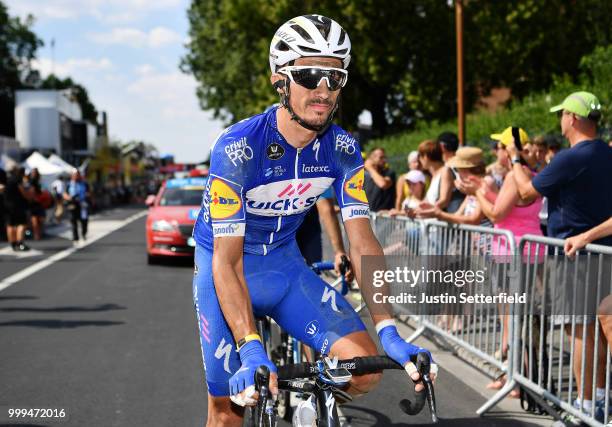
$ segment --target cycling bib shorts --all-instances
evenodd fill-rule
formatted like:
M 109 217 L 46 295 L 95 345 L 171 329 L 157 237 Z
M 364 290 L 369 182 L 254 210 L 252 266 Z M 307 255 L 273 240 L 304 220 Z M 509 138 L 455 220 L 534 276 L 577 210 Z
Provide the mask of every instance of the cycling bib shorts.
M 270 316 L 285 331 L 305 344 L 322 353 L 327 353 L 333 344 L 340 338 L 354 332 L 366 329 L 359 316 L 343 296 L 314 273 L 305 263 L 296 242 L 289 242 L 268 255 L 245 254 L 243 261 L 245 278 L 249 291 L 255 317 Z M 235 342 L 217 300 L 212 269 L 212 252 L 202 247 L 196 247 L 195 256 L 196 270 L 193 281 L 193 292 L 208 390 L 212 396 L 229 396 L 229 379 L 241 366 Z

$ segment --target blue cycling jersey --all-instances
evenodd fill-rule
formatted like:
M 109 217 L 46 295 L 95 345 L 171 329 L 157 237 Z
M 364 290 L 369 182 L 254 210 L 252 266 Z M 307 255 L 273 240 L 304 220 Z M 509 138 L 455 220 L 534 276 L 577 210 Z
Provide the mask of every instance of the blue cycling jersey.
M 228 128 L 218 137 L 211 150 L 210 176 L 203 197 L 202 206 L 194 230 L 194 237 L 198 245 L 212 251 L 214 237 L 225 236 L 244 236 L 244 253 L 266 255 L 276 248 L 294 239 L 295 234 L 305 215 L 325 190 L 333 185 L 344 222 L 349 219 L 369 217 L 369 210 L 363 186 L 364 179 L 363 162 L 358 142 L 339 126 L 332 125 L 312 142 L 303 148 L 296 148 L 288 144 L 277 128 L 276 116 L 277 108 L 244 120 Z

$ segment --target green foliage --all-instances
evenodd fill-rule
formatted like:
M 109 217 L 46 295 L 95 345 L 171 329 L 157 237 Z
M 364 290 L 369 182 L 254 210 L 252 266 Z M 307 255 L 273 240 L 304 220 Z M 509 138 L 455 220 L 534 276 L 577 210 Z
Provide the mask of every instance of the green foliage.
M 35 56 L 36 51 L 43 43 L 30 29 L 33 24 L 33 17 L 29 16 L 24 20 L 9 16 L 6 6 L 0 0 L 0 118 L 0 135 L 14 135 L 13 113 L 14 109 L 14 93 L 16 89 L 22 88 L 32 73 L 30 62 Z
M 418 121 L 447 120 L 456 114 L 455 39 L 454 8 L 452 2 L 440 0 L 407 0 L 388 2 L 373 0 L 280 0 L 272 3 L 266 0 L 192 0 L 189 12 L 191 41 L 181 69 L 194 75 L 199 84 L 197 93 L 202 107 L 229 123 L 257 113 L 278 100 L 269 82 L 268 51 L 271 38 L 277 28 L 289 18 L 306 13 L 319 13 L 337 20 L 349 33 L 353 46 L 349 83 L 343 90 L 343 103 L 338 115 L 340 124 L 350 130 L 354 129 L 360 112 L 366 108 L 372 113 L 374 135 L 382 135 L 405 129 L 419 129 Z M 473 106 L 480 95 L 487 94 L 492 87 L 505 86 L 511 88 L 516 100 L 528 94 L 544 90 L 551 85 L 553 75 L 577 76 L 580 58 L 597 46 L 612 43 L 612 29 L 609 19 L 612 14 L 612 2 L 597 0 L 510 0 L 498 1 L 473 0 L 465 2 L 464 13 L 465 86 L 468 107 Z
M 62 79 L 52 74 L 41 82 L 39 87 L 42 89 L 51 89 L 56 90 L 71 89 L 72 94 L 80 107 L 83 115 L 83 119 L 87 120 L 93 123 L 97 123 L 97 112 L 89 97 L 88 93 L 85 87 L 75 82 L 69 77 Z
M 557 115 L 548 112 L 551 107 L 560 103 L 566 96 L 575 91 L 584 90 L 592 92 L 597 95 L 602 105 L 603 117 L 600 126 L 605 138 L 612 138 L 610 131 L 612 127 L 612 44 L 604 47 L 598 47 L 590 54 L 582 58 L 579 62 L 580 76 L 574 81 L 566 75 L 553 77 L 553 83 L 547 92 L 536 92 L 512 103 L 508 108 L 503 108 L 495 113 L 481 111 L 466 115 L 466 136 L 468 144 L 480 146 L 486 149 L 490 134 L 499 132 L 509 126 L 515 125 L 524 128 L 531 137 L 547 134 L 558 134 L 560 130 Z M 420 142 L 427 139 L 434 139 L 444 130 L 457 131 L 456 121 L 448 121 L 443 123 L 435 122 L 420 122 L 413 131 L 398 134 L 369 142 L 369 147 L 378 146 L 384 147 L 394 166 L 402 171 L 405 167 L 405 155 L 417 147 Z

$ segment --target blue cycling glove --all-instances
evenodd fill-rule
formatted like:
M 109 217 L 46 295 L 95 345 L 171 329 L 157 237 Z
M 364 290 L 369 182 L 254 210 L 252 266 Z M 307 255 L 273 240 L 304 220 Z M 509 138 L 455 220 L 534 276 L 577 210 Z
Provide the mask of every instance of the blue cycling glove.
M 275 365 L 269 360 L 267 355 L 261 342 L 257 340 L 253 340 L 248 342 L 240 348 L 239 353 L 242 365 L 240 369 L 232 375 L 229 381 L 231 400 L 242 406 L 256 404 L 255 400 L 251 398 L 255 392 L 255 374 L 259 366 L 264 365 L 268 367 L 271 372 L 277 373 Z M 238 398 L 237 394 L 245 390 L 247 391 L 244 399 Z
M 431 364 L 430 372 L 435 375 L 437 374 L 437 367 L 430 352 L 420 347 L 406 342 L 399 334 L 393 321 L 382 321 L 377 326 L 378 335 L 384 350 L 387 355 L 398 363 L 405 367 L 406 371 L 411 375 L 416 371 L 415 361 L 418 353 L 423 352 L 427 354 L 430 360 Z

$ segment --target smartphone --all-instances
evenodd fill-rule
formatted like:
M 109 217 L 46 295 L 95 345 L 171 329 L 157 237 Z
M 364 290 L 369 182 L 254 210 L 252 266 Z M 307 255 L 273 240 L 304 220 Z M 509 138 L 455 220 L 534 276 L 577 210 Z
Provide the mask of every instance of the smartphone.
M 519 152 L 523 150 L 522 144 L 520 138 L 519 128 L 517 127 L 512 127 L 512 135 L 514 139 L 516 148 Z

